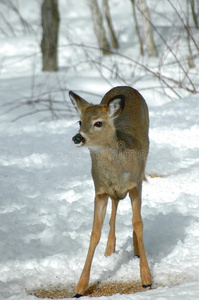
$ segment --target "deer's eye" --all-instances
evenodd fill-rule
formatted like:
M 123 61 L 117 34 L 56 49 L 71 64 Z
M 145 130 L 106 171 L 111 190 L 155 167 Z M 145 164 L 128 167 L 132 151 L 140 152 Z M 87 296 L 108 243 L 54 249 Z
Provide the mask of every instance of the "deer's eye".
M 81 121 L 78 121 L 80 128 L 81 126 Z
M 102 126 L 102 122 L 99 121 L 93 124 L 95 125 L 93 126 L 97 127 L 101 127 Z

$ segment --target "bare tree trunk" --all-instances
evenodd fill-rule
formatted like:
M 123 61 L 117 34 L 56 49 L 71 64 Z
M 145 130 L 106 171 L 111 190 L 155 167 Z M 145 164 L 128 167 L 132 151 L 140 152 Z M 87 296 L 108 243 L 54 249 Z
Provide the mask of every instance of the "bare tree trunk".
M 135 0 L 131 0 L 133 8 L 133 14 L 135 23 L 135 27 L 139 42 L 140 48 L 140 54 L 143 55 L 144 55 L 143 42 L 142 38 L 140 33 L 139 26 L 136 13 Z
M 58 1 L 59 0 L 44 0 L 43 2 L 41 11 L 42 15 L 42 26 L 43 32 L 41 44 L 42 58 L 42 70 L 45 71 L 58 71 L 57 52 L 58 38 L 59 22 Z
M 190 68 L 194 68 L 195 66 L 193 56 L 191 45 L 190 31 L 189 16 L 189 0 L 187 0 L 187 9 L 186 24 L 186 29 L 188 46 L 189 52 L 188 63 Z M 193 14 L 193 11 L 192 12 Z M 197 21 L 197 18 L 196 19 Z
M 99 48 L 102 50 L 103 54 L 109 54 L 110 52 L 110 46 L 106 36 L 106 33 L 103 25 L 103 21 L 99 6 L 97 0 L 88 0 L 88 3 L 91 10 L 94 27 L 94 29 L 98 42 Z
M 106 19 L 108 26 L 109 33 L 111 42 L 113 48 L 118 49 L 119 47 L 118 41 L 115 34 L 112 23 L 111 18 L 110 11 L 108 3 L 108 0 L 103 0 L 103 5 Z
M 199 26 L 198 16 L 199 8 L 199 1 L 197 0 L 189 0 L 190 2 L 192 14 L 193 20 L 196 27 L 198 30 Z M 196 5 L 197 7 L 197 8 L 195 7 Z
M 146 44 L 147 52 L 150 58 L 151 57 L 157 57 L 158 55 L 154 40 L 153 35 L 153 29 L 152 29 L 150 13 L 146 0 L 138 0 L 138 7 L 141 12 L 142 16 L 143 31 L 144 35 L 144 39 Z

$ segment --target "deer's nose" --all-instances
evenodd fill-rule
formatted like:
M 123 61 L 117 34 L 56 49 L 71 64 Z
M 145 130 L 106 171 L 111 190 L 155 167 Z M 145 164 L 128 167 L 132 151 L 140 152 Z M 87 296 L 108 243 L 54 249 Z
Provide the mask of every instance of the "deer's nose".
M 72 139 L 76 145 L 77 144 L 84 143 L 85 141 L 84 137 L 79 133 L 75 135 Z

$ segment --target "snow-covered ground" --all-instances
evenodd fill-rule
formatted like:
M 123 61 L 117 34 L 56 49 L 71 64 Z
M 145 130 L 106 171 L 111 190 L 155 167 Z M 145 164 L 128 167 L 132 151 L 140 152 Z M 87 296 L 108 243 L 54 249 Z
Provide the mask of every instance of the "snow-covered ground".
M 78 129 L 77 118 L 72 110 L 61 120 L 39 121 L 49 117 L 49 112 L 42 112 L 11 122 L 21 115 L 31 111 L 32 107 L 22 106 L 10 111 L 11 106 L 5 106 L 9 102 L 23 103 L 24 99 L 35 98 L 48 92 L 59 98 L 64 93 L 66 101 L 69 101 L 67 93 L 64 89 L 72 89 L 78 91 L 90 101 L 100 101 L 100 97 L 88 93 L 95 92 L 101 96 L 113 86 L 123 83 L 117 78 L 106 81 L 88 65 L 86 69 L 81 68 L 76 71 L 64 68 L 57 74 L 41 74 L 39 56 L 34 54 L 39 50 L 35 34 L 24 36 L 19 34 L 18 38 L 5 37 L 1 41 L 1 56 L 2 60 L 0 80 L 0 104 L 1 108 L 0 125 L 0 293 L 0 299 L 17 300 L 38 299 L 33 296 L 27 295 L 26 291 L 45 286 L 62 284 L 66 286 L 74 285 L 78 280 L 83 266 L 88 247 L 93 216 L 93 206 L 94 190 L 90 172 L 90 157 L 87 149 L 75 148 L 71 139 Z M 146 172 L 148 179 L 143 185 L 143 198 L 142 213 L 144 224 L 144 234 L 145 246 L 154 284 L 158 289 L 130 295 L 116 295 L 98 299 L 176 299 L 197 299 L 199 295 L 199 95 L 188 95 L 180 100 L 159 97 L 150 90 L 143 93 L 149 106 L 150 116 L 150 151 Z M 97 248 L 93 262 L 91 274 L 91 282 L 102 281 L 121 281 L 140 280 L 139 271 L 139 259 L 133 257 L 132 241 L 131 208 L 129 199 L 125 198 L 119 205 L 116 228 L 117 240 L 116 253 L 110 257 L 103 257 L 109 228 L 110 208 L 109 204 L 100 243 Z M 79 20 L 72 5 L 68 16 L 81 26 L 87 22 L 88 14 L 82 0 L 79 10 L 81 19 Z M 152 83 L 151 77 L 137 83 L 136 87 Z M 36 8 L 29 15 L 34 24 L 40 24 L 34 17 L 37 12 Z M 68 29 L 71 35 L 76 30 L 72 26 Z M 29 5 L 23 7 L 24 12 L 30 9 Z M 59 61 L 64 62 L 63 51 Z M 65 56 L 69 55 L 71 50 L 66 51 Z

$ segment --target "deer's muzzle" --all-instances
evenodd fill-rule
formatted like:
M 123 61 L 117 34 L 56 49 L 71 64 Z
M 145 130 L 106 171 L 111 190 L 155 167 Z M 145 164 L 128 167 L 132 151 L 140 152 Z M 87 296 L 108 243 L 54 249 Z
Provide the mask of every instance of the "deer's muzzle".
M 82 142 L 82 145 L 85 141 L 85 138 L 79 133 L 75 135 L 72 139 L 75 144 L 81 144 Z

